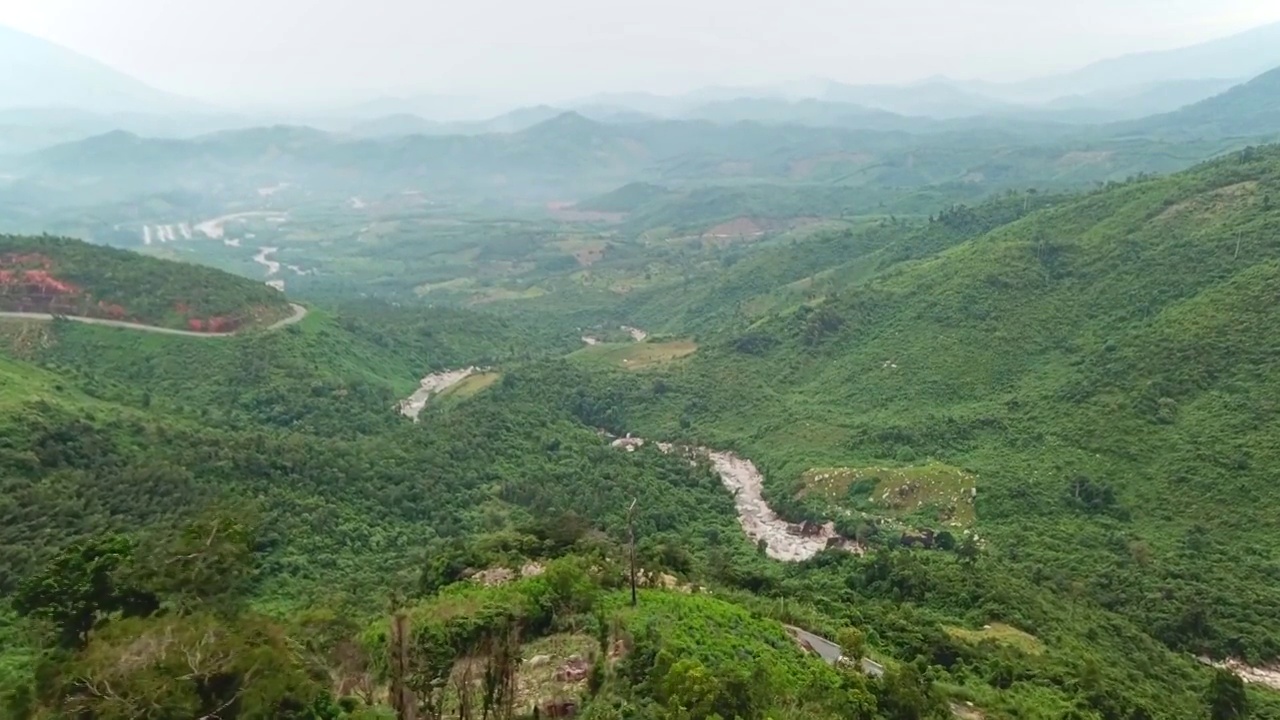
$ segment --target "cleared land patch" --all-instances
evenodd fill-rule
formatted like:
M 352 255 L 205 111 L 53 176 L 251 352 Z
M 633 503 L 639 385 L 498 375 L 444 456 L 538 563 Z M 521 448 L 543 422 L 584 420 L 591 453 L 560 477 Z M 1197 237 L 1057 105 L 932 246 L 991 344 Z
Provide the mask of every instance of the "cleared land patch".
M 851 468 L 814 468 L 803 474 L 800 495 L 804 497 L 821 497 L 834 504 L 863 511 L 899 516 L 926 514 L 938 522 L 952 527 L 968 527 L 975 521 L 974 503 L 977 477 L 951 465 L 931 463 L 926 465 L 897 468 L 883 467 Z
M 457 383 L 445 389 L 437 396 L 438 400 L 464 400 L 481 392 L 496 383 L 502 377 L 501 373 L 491 372 L 484 372 L 470 375 Z
M 602 364 L 606 364 L 633 370 L 641 370 L 654 367 L 692 355 L 698 348 L 697 344 L 690 340 L 677 340 L 666 342 L 600 343 L 588 346 L 571 354 L 570 357 Z
M 1257 193 L 1259 183 L 1255 181 L 1246 181 L 1219 188 L 1215 190 L 1198 195 L 1170 206 L 1158 215 L 1156 220 L 1169 220 L 1180 216 L 1189 211 L 1193 211 L 1212 214 L 1226 209 L 1239 202 L 1250 201 Z
M 987 641 L 1018 650 L 1029 655 L 1037 655 L 1043 653 L 1044 645 L 1037 637 L 1010 625 L 999 623 L 993 623 L 977 630 L 957 627 L 945 627 L 946 632 L 954 638 L 972 644 L 979 644 Z

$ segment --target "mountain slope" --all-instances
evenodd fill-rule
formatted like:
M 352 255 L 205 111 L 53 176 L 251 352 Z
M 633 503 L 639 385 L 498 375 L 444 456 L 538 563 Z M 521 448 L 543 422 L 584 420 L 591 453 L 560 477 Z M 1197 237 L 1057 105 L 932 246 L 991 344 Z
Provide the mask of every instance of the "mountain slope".
M 904 115 L 943 118 L 956 118 L 990 114 L 1013 108 L 1006 103 L 965 89 L 946 81 L 928 81 L 907 85 L 852 85 L 829 81 L 821 90 L 821 99 L 832 102 L 852 103 Z
M 773 499 L 799 517 L 824 519 L 861 507 L 837 496 L 834 506 L 793 495 L 806 473 L 818 468 L 882 468 L 944 462 L 976 474 L 978 529 L 996 551 L 1039 583 L 1082 594 L 1127 617 L 1176 650 L 1272 660 L 1280 655 L 1280 636 L 1274 635 L 1280 596 L 1270 578 L 1277 546 L 1265 529 L 1280 503 L 1269 472 L 1280 460 L 1274 439 L 1280 417 L 1267 399 L 1280 393 L 1275 332 L 1265 322 L 1267 300 L 1280 289 L 1280 147 L 1236 154 L 1169 178 L 1130 183 L 1087 195 L 991 228 L 963 207 L 933 221 L 970 230 L 947 233 L 923 255 L 900 244 L 915 237 L 909 229 L 867 246 L 844 245 L 851 262 L 827 275 L 810 269 L 776 280 L 794 287 L 792 300 L 754 317 L 752 295 L 723 294 L 719 336 L 669 379 L 663 395 L 639 395 L 626 414 L 636 432 L 666 435 L 695 434 L 701 443 L 731 443 L 770 469 Z M 914 514 L 915 523 L 943 523 L 949 517 L 946 504 Z M 772 259 L 773 268 L 804 262 L 804 245 Z M 717 312 L 712 295 L 697 315 Z M 755 295 L 779 289 L 764 282 Z
M 0 311 L 46 313 L 97 318 L 200 332 L 224 332 L 270 324 L 290 316 L 293 312 L 282 294 L 263 284 L 201 266 L 162 261 L 119 250 L 61 238 L 0 236 Z
M 0 26 L 0 66 L 13 70 L 0 77 L 0 107 L 9 108 L 60 106 L 99 112 L 157 112 L 190 109 L 193 103 L 153 88 L 105 65 L 66 48 L 7 27 Z
M 1280 66 L 1223 93 L 1173 112 L 1144 119 L 1121 127 L 1131 132 L 1149 134 L 1167 138 L 1254 137 L 1265 139 L 1280 138 Z
M 928 121 L 920 121 L 890 112 L 848 103 L 805 100 L 794 102 L 764 98 L 740 98 L 733 100 L 708 103 L 694 108 L 686 113 L 686 117 L 720 123 L 751 122 L 767 124 L 788 124 L 882 130 L 908 130 L 929 126 Z
M 592 196 L 637 180 L 665 185 L 806 184 L 826 194 L 844 187 L 869 188 L 881 193 L 944 183 L 962 184 L 977 194 L 1006 188 L 1115 180 L 1135 173 L 1178 169 L 1222 149 L 1222 142 L 1165 144 L 1148 140 L 1111 141 L 1074 133 L 1070 127 L 1012 120 L 909 120 L 928 133 L 831 127 L 675 120 L 610 124 L 593 121 L 577 113 L 565 113 L 515 133 L 476 135 L 423 135 L 363 140 L 299 127 L 254 128 L 183 140 L 141 138 L 118 132 L 43 150 L 10 162 L 11 172 L 20 178 L 12 192 L 21 200 L 33 195 L 45 203 L 85 205 L 87 196 L 104 203 L 177 190 L 217 194 L 248 193 L 286 181 L 300 188 L 347 193 L 403 192 L 407 187 L 446 198 L 500 197 L 545 202 Z
M 416 115 L 402 113 L 356 122 L 350 128 L 350 132 L 363 137 L 389 137 L 416 134 L 443 135 L 475 135 L 495 133 L 514 133 L 554 118 L 565 111 L 542 104 L 538 106 L 520 108 L 486 120 L 446 122 L 431 120 Z
M 1163 81 L 1135 86 L 1103 90 L 1081 95 L 1072 95 L 1056 98 L 1044 107 L 1048 110 L 1063 113 L 1073 113 L 1092 121 L 1119 121 L 1142 118 L 1153 115 L 1167 113 L 1220 94 L 1239 84 L 1240 80 L 1210 78 Z
M 1065 96 L 1088 94 L 1147 84 L 1175 81 L 1253 77 L 1280 64 L 1280 23 L 1273 23 L 1220 39 L 1176 49 L 1132 54 L 1100 61 L 1070 73 L 1034 79 L 1008 85 L 981 85 L 982 89 L 1016 100 L 1042 102 Z

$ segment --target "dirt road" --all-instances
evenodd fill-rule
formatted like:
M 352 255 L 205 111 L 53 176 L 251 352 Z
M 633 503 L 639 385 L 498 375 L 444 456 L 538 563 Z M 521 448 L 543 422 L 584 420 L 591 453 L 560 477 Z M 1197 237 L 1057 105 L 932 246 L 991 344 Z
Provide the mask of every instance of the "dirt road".
M 102 326 L 168 335 L 204 338 L 227 337 L 239 334 L 238 332 L 224 332 L 220 333 L 198 332 L 167 328 L 113 320 L 73 316 L 58 316 L 70 321 Z M 266 327 L 265 331 L 274 331 L 301 321 L 308 315 L 308 309 L 300 305 L 291 303 L 293 314 Z M 53 315 L 40 313 L 0 312 L 0 319 L 9 319 L 35 321 L 51 321 L 55 319 Z

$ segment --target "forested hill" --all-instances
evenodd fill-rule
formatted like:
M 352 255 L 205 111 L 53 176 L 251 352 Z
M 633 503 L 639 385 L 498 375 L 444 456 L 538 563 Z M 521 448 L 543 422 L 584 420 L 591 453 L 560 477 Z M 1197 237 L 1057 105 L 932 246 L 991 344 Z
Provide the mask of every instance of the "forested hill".
M 45 313 L 107 319 L 199 332 L 225 332 L 266 324 L 289 316 L 291 309 L 283 294 L 266 285 L 203 266 L 156 259 L 68 238 L 4 236 L 0 236 L 0 311 Z
M 1170 113 L 1155 116 L 1121 126 L 1135 132 L 1171 138 L 1194 139 L 1213 137 L 1254 137 L 1263 142 L 1271 142 L 1280 136 L 1280 68 L 1276 68 L 1230 90 Z
M 992 548 L 1023 575 L 1128 616 L 1151 635 L 1179 651 L 1270 660 L 1280 657 L 1280 591 L 1273 580 L 1279 546 L 1270 528 L 1280 509 L 1280 491 L 1271 478 L 1279 462 L 1280 336 L 1271 309 L 1280 290 L 1280 146 L 1240 152 L 1175 176 L 1116 185 L 992 225 L 993 207 L 956 208 L 922 226 L 888 224 L 832 245 L 846 258 L 806 270 L 807 244 L 780 251 L 771 258 L 773 285 L 713 284 L 720 294 L 693 287 L 685 296 L 720 327 L 702 329 L 710 342 L 654 395 L 641 389 L 622 421 L 639 433 L 691 434 L 710 444 L 732 442 L 771 469 L 774 497 L 796 516 L 837 517 L 867 498 L 837 495 L 835 506 L 794 495 L 814 468 L 924 468 L 937 461 L 977 474 L 976 519 Z M 682 317 L 669 298 L 652 298 L 666 317 Z M 927 509 L 914 519 L 940 526 L 947 514 Z

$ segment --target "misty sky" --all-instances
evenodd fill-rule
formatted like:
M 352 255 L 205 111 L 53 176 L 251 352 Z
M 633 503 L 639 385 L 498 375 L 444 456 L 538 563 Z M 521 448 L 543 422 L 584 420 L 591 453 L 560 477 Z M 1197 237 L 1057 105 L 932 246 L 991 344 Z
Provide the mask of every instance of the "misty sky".
M 69 46 L 165 90 L 217 102 L 244 103 L 315 101 L 383 93 L 432 92 L 479 94 L 526 102 L 553 101 L 605 90 L 683 91 L 704 84 L 746 84 L 821 76 L 851 82 L 902 82 L 937 74 L 1004 80 L 1063 70 L 1125 52 L 1173 47 L 1225 35 L 1280 18 L 1280 3 L 1273 0 L 581 0 L 53 0 L 0 0 L 0 22 Z

